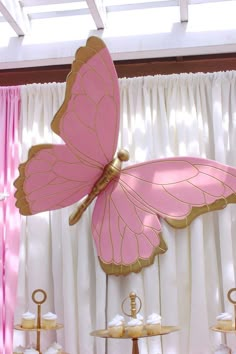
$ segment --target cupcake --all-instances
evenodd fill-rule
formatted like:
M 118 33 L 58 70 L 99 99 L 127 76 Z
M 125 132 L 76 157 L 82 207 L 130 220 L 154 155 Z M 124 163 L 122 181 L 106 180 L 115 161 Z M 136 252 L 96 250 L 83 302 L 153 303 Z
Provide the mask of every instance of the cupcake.
M 42 319 L 41 324 L 42 328 L 47 329 L 52 329 L 56 327 L 57 321 L 57 315 L 50 312 L 47 313 L 42 316 Z
M 227 330 L 232 330 L 233 328 L 233 326 L 232 315 L 228 313 L 222 313 L 216 317 L 216 322 L 217 320 L 216 326 L 218 329 Z
M 143 321 L 137 318 L 132 318 L 127 324 L 127 333 L 129 337 L 136 338 L 141 336 L 143 331 Z
M 160 333 L 161 329 L 161 316 L 155 313 L 152 313 L 152 314 L 148 316 L 146 323 L 146 330 L 148 335 L 155 335 Z
M 143 322 L 144 318 L 139 312 L 136 316 L 136 318 Z
M 124 317 L 120 315 L 116 315 L 108 324 L 108 333 L 111 337 L 118 338 L 123 336 L 124 332 Z
M 18 346 L 14 349 L 13 354 L 23 354 L 25 349 L 24 347 L 20 345 L 21 346 Z
M 227 346 L 223 344 L 220 344 L 216 349 L 214 352 L 214 354 L 231 354 L 231 349 Z
M 27 329 L 31 329 L 35 328 L 35 314 L 29 312 L 25 312 L 27 313 L 22 314 L 21 323 L 22 328 Z

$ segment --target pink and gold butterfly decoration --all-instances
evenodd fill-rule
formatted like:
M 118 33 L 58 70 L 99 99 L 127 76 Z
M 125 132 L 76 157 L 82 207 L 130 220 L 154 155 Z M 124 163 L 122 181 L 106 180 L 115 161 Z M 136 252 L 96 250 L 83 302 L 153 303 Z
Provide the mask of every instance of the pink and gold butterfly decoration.
M 153 263 L 155 255 L 163 253 L 168 249 L 162 237 L 159 216 L 172 226 L 178 228 L 186 227 L 194 218 L 203 213 L 224 208 L 227 204 L 236 202 L 236 169 L 207 159 L 190 157 L 177 157 L 155 160 L 137 164 L 121 169 L 121 164 L 129 158 L 128 151 L 120 150 L 115 158 L 119 130 L 120 108 L 118 78 L 110 55 L 103 41 L 96 37 L 90 37 L 85 46 L 78 49 L 70 73 L 67 78 L 65 100 L 53 119 L 51 126 L 53 131 L 63 139 L 64 144 L 59 145 L 47 144 L 34 146 L 30 149 L 27 161 L 19 166 L 20 175 L 14 183 L 17 189 L 15 196 L 17 200 L 16 205 L 24 216 L 46 211 L 58 209 L 71 205 L 85 197 L 70 219 L 70 224 L 77 222 L 90 203 L 96 198 L 92 219 L 92 232 L 101 266 L 107 274 L 127 274 L 131 272 L 138 272 L 143 268 Z

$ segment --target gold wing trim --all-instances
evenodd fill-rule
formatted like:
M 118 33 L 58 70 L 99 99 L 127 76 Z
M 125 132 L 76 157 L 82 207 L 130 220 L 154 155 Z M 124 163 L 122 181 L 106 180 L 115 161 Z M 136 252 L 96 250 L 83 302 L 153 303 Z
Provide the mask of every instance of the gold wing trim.
M 129 265 L 118 265 L 113 263 L 109 263 L 109 264 L 104 262 L 98 257 L 101 267 L 106 274 L 110 275 L 114 275 L 118 276 L 122 275 L 126 275 L 132 272 L 136 273 L 141 272 L 142 268 L 150 266 L 154 261 L 156 255 L 162 254 L 166 252 L 168 248 L 167 245 L 162 236 L 162 233 L 159 234 L 160 238 L 160 242 L 159 246 L 155 248 L 150 258 L 143 260 L 145 259 L 139 259 L 136 262 Z
M 184 228 L 190 225 L 193 220 L 197 217 L 205 213 L 212 211 L 220 210 L 225 208 L 229 203 L 236 203 L 236 194 L 232 194 L 226 198 L 222 198 L 208 205 L 206 205 L 199 207 L 193 207 L 191 212 L 186 218 L 179 220 L 169 218 L 165 218 L 165 221 L 171 226 L 175 228 Z
M 75 80 L 78 72 L 83 65 L 91 58 L 101 50 L 106 47 L 105 43 L 101 39 L 97 37 L 90 37 L 87 41 L 85 47 L 80 47 L 76 52 L 75 56 L 75 60 L 73 61 L 71 70 L 66 79 L 66 88 L 65 97 L 63 102 L 61 106 L 55 115 L 51 125 L 52 130 L 57 134 L 60 135 L 59 123 L 62 116 L 66 112 L 68 102 L 71 97 L 71 90 Z
M 32 147 L 30 149 L 28 153 L 28 160 L 25 162 L 19 165 L 18 169 L 19 171 L 19 176 L 13 183 L 16 189 L 16 191 L 14 195 L 16 199 L 16 204 L 15 202 L 16 207 L 18 207 L 20 211 L 20 214 L 25 215 L 32 215 L 28 202 L 26 198 L 26 195 L 24 191 L 23 186 L 24 183 L 26 178 L 25 173 L 25 168 L 28 163 L 30 160 L 32 158 L 40 151 L 44 149 L 49 149 L 54 145 L 50 144 L 40 144 Z

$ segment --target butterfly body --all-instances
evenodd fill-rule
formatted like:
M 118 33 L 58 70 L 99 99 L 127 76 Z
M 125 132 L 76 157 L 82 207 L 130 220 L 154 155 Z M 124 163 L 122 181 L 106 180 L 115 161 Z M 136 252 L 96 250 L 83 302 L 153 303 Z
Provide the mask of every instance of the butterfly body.
M 66 83 L 66 90 L 64 102 L 56 114 L 51 125 L 53 131 L 60 136 L 64 143 L 60 145 L 48 144 L 34 146 L 29 150 L 28 160 L 19 167 L 20 175 L 14 183 L 17 189 L 15 195 L 17 200 L 16 204 L 22 215 L 32 215 L 43 211 L 63 208 L 83 200 L 81 204 L 71 216 L 68 223 L 73 224 L 78 221 L 91 202 L 96 198 L 92 216 L 92 232 L 100 264 L 106 273 L 118 275 L 137 272 L 153 263 L 155 256 L 164 253 L 168 248 L 162 237 L 160 217 L 176 228 L 186 227 L 198 216 L 209 211 L 218 210 L 230 203 L 236 203 L 236 168 L 221 164 L 215 161 L 197 157 L 176 157 L 154 160 L 132 165 L 121 169 L 122 162 L 129 159 L 128 153 L 122 150 L 114 159 L 118 141 L 120 113 L 120 104 L 118 78 L 110 55 L 102 40 L 91 36 L 84 47 L 78 50 Z
M 129 159 L 129 155 L 128 151 L 124 150 L 120 150 L 118 153 L 116 158 L 115 158 L 109 163 L 104 167 L 103 172 L 101 176 L 96 182 L 93 187 L 91 191 L 81 204 L 78 206 L 74 213 L 70 216 L 69 220 L 69 224 L 72 225 L 79 221 L 81 217 L 84 212 L 92 202 L 106 187 L 112 179 L 119 176 L 121 170 L 122 164 L 123 161 L 127 161 Z

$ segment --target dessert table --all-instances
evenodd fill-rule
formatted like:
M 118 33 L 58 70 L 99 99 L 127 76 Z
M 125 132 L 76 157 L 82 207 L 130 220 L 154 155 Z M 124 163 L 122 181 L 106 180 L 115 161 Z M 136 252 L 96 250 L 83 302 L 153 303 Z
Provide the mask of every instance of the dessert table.
M 32 294 L 32 298 L 33 302 L 37 305 L 37 314 L 36 327 L 28 329 L 29 328 L 23 328 L 21 324 L 18 324 L 14 325 L 14 329 L 27 332 L 28 331 L 35 331 L 36 333 L 36 350 L 41 354 L 42 354 L 41 349 L 41 332 L 45 331 L 54 330 L 58 330 L 63 328 L 63 324 L 57 323 L 55 327 L 51 328 L 42 328 L 41 325 L 41 305 L 46 301 L 47 297 L 47 295 L 45 291 L 41 289 L 35 289 Z M 63 354 L 67 354 L 69 353 L 63 352 L 60 353 Z M 41 295 L 41 299 L 37 297 Z
M 129 335 L 127 330 L 127 326 L 124 326 L 124 331 L 122 336 L 118 337 L 111 336 L 108 331 L 108 329 L 102 329 L 96 330 L 90 333 L 91 336 L 104 338 L 107 339 L 128 339 L 132 340 L 132 354 L 139 354 L 138 340 L 141 338 L 146 338 L 150 337 L 166 335 L 179 330 L 179 328 L 175 326 L 161 326 L 161 329 L 155 334 L 149 334 L 147 333 L 145 325 L 144 324 L 143 329 L 141 335 L 137 337 L 133 337 Z M 128 297 L 123 300 L 121 307 L 124 314 L 135 319 L 142 306 L 142 303 L 140 298 L 133 292 L 131 292 Z M 130 313 L 127 313 L 124 309 L 124 307 L 125 303 L 128 298 L 130 299 Z M 137 309 L 136 299 L 140 300 L 139 301 L 139 305 Z

